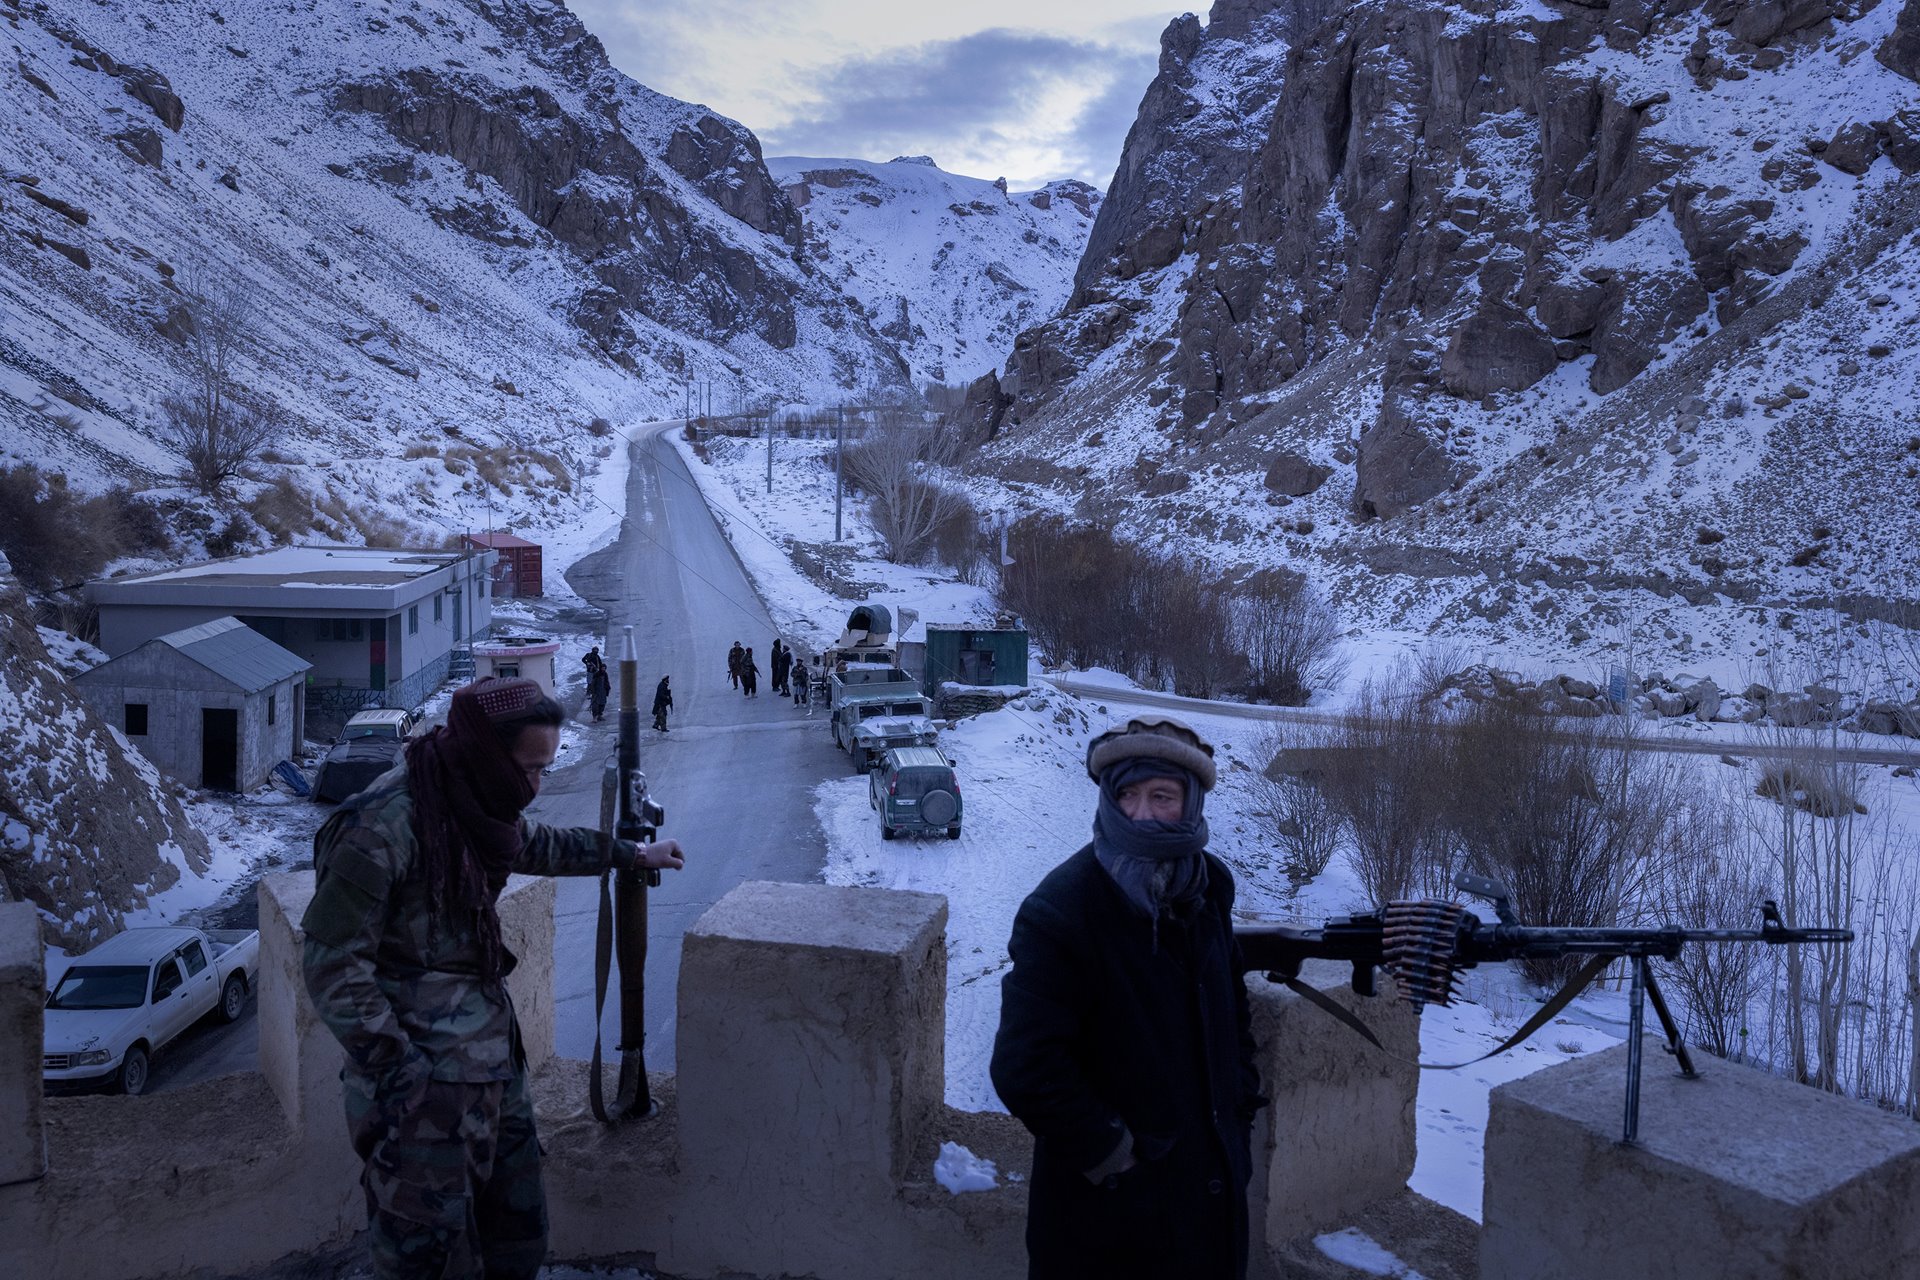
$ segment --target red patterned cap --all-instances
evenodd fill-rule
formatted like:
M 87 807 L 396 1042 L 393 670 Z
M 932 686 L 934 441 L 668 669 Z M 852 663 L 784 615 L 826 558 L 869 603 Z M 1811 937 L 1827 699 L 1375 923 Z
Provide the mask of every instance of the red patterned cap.
M 514 720 L 522 716 L 546 695 L 536 680 L 520 677 L 499 677 L 489 676 L 476 681 L 455 693 L 456 699 L 470 697 L 489 721 L 497 723 Z

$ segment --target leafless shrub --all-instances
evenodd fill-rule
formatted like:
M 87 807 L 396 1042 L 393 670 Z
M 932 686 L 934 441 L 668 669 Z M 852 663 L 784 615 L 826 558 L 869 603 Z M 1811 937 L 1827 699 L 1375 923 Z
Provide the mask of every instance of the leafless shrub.
M 246 508 L 255 523 L 278 543 L 286 543 L 315 527 L 315 513 L 312 501 L 288 476 L 283 474 L 247 502 Z
M 1513 697 L 1471 703 L 1455 720 L 1450 741 L 1445 821 L 1455 850 L 1469 868 L 1504 882 L 1522 919 L 1545 925 L 1587 927 L 1619 924 L 1640 899 L 1640 891 L 1676 851 L 1675 835 L 1689 814 L 1689 794 L 1682 769 L 1671 757 L 1642 751 L 1626 720 L 1562 721 L 1542 715 Z M 1532 980 L 1543 983 L 1564 978 L 1575 963 L 1564 958 L 1522 965 Z
M 962 494 L 952 510 L 931 535 L 931 550 L 939 561 L 953 567 L 962 581 L 970 585 L 983 585 L 990 580 L 994 560 L 993 545 L 982 527 L 980 515 Z
M 184 337 L 189 376 L 186 388 L 163 398 L 161 406 L 163 430 L 186 462 L 187 477 L 202 494 L 213 495 L 257 459 L 269 441 L 281 431 L 281 417 L 277 405 L 251 395 L 238 381 L 240 355 L 255 322 L 254 304 L 249 291 L 235 280 L 195 281 L 184 290 L 183 309 L 187 320 Z
M 968 503 L 964 495 L 941 484 L 937 473 L 959 463 L 966 443 L 958 432 L 932 427 L 902 412 L 885 414 L 844 457 L 845 474 L 870 499 L 870 517 L 886 549 L 886 558 L 898 564 L 916 563 L 926 554 L 937 531 Z
M 1445 773 L 1448 757 L 1446 730 L 1421 707 L 1409 668 L 1402 665 L 1363 682 L 1352 705 L 1329 737 L 1322 787 L 1339 814 L 1349 838 L 1348 855 L 1365 893 L 1375 904 L 1406 897 L 1429 877 L 1444 834 L 1440 796 L 1451 784 Z
M 1335 683 L 1345 674 L 1346 662 L 1340 651 L 1340 628 L 1328 603 L 1301 576 L 1283 571 L 1267 571 L 1239 591 L 1233 607 L 1237 646 L 1249 664 L 1248 694 L 1255 700 L 1285 706 L 1303 706 L 1315 689 Z
M 1314 759 L 1328 736 L 1315 728 L 1283 732 L 1276 727 L 1258 737 L 1255 757 L 1267 762 L 1252 784 L 1256 811 L 1264 815 L 1267 826 L 1280 850 L 1282 869 L 1296 888 L 1323 874 L 1339 847 L 1342 831 L 1342 815 L 1320 784 L 1324 771 L 1320 765 L 1305 762 Z
M 1686 855 L 1668 860 L 1650 888 L 1650 906 L 1664 923 L 1699 929 L 1747 929 L 1756 925 L 1755 905 L 1767 896 L 1765 872 L 1724 810 L 1696 808 L 1689 825 Z M 1750 1011 L 1764 973 L 1761 950 L 1749 944 L 1708 942 L 1689 945 L 1663 967 L 1661 977 L 1674 993 L 1685 1039 L 1721 1057 L 1744 1059 L 1757 1042 L 1750 1034 Z
M 155 507 L 122 488 L 91 496 L 71 490 L 64 477 L 24 463 L 14 468 L 0 467 L 0 550 L 5 552 L 17 577 L 31 590 L 45 592 L 78 585 L 121 557 L 166 549 L 172 544 L 163 516 Z
M 1769 862 L 1781 890 L 1780 907 L 1787 924 L 1802 927 L 1850 927 L 1860 884 L 1863 825 L 1854 805 L 1819 805 L 1831 811 L 1827 817 L 1792 797 L 1810 793 L 1829 797 L 1856 796 L 1861 788 L 1860 766 L 1842 761 L 1836 738 L 1814 746 L 1790 737 L 1792 730 L 1775 731 L 1787 767 L 1772 805 L 1752 822 L 1752 834 Z M 1847 1004 L 1856 997 L 1852 947 L 1789 947 L 1781 963 L 1782 990 L 1770 1018 L 1770 1031 L 1779 1039 L 1789 1075 L 1828 1091 L 1839 1091 L 1842 1082 L 1841 1039 Z M 1789 775 L 1795 785 L 1792 791 L 1785 790 Z

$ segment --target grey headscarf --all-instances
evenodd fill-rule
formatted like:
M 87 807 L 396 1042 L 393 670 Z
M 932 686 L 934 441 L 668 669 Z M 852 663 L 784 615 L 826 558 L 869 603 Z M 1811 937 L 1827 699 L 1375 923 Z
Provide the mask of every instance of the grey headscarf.
M 1099 780 L 1099 799 L 1094 820 L 1094 850 L 1097 861 L 1141 913 L 1154 922 L 1155 946 L 1160 915 L 1182 909 L 1202 898 L 1208 881 L 1203 854 L 1210 834 L 1203 814 L 1205 790 L 1193 772 L 1159 757 L 1138 756 L 1119 760 L 1102 771 Z M 1130 819 L 1119 806 L 1119 793 L 1126 787 L 1155 777 L 1182 782 L 1186 798 L 1181 820 L 1175 822 Z

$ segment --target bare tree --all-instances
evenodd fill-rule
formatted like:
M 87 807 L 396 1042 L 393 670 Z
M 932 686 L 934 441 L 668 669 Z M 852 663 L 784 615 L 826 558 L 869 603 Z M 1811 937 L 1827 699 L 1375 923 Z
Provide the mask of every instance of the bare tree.
M 1273 727 L 1264 731 L 1256 740 L 1255 757 L 1267 762 L 1251 783 L 1254 800 L 1283 855 L 1282 869 L 1296 888 L 1324 873 L 1338 849 L 1342 832 L 1341 812 L 1319 784 L 1325 770 L 1316 763 L 1329 735 L 1314 727 Z
M 1304 705 L 1314 690 L 1339 681 L 1347 666 L 1341 652 L 1338 622 L 1325 600 L 1301 576 L 1276 570 L 1260 576 L 1240 592 L 1235 607 L 1237 644 L 1251 666 L 1249 691 L 1254 699 L 1284 706 Z
M 918 563 L 938 531 L 969 506 L 964 495 L 941 484 L 937 473 L 960 462 L 965 443 L 959 431 L 936 428 L 906 414 L 895 412 L 883 414 L 856 448 L 846 451 L 845 468 L 852 481 L 869 495 L 871 519 L 886 548 L 886 559 L 901 564 Z
M 247 289 L 231 280 L 190 281 L 183 301 L 189 381 L 185 389 L 162 399 L 163 429 L 186 460 L 188 477 L 202 493 L 212 495 L 255 459 L 280 428 L 278 407 L 250 396 L 236 378 L 241 350 L 250 335 L 255 311 Z

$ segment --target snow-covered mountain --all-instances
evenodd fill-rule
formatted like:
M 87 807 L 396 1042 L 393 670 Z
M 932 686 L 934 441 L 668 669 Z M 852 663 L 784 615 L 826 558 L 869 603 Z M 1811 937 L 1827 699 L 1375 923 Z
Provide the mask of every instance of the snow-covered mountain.
M 1063 315 L 1022 335 L 1010 360 L 971 396 L 1007 474 L 1053 476 L 1054 497 L 1221 568 L 1295 564 L 1323 579 L 1351 625 L 1530 643 L 1578 662 L 1608 636 L 1654 662 L 1834 662 L 1865 624 L 1897 615 L 1920 582 L 1920 92 L 1920 0 L 1639 0 L 1609 5 L 1526 0 L 1219 0 L 1208 22 L 1174 21 Z
M 571 475 L 590 463 L 589 421 L 678 407 L 687 378 L 710 378 L 730 401 L 767 391 L 823 400 L 906 381 L 905 365 L 838 290 L 801 261 L 801 219 L 762 164 L 756 139 L 738 124 L 647 90 L 613 70 L 596 40 L 558 0 L 319 0 L 291 6 L 151 0 L 136 5 L 0 0 L 9 51 L 0 134 L 0 458 L 29 459 L 86 486 L 109 474 L 149 486 L 179 469 L 158 428 L 158 400 L 183 382 L 181 288 L 237 285 L 252 303 L 238 380 L 290 420 L 280 455 L 298 487 L 351 504 L 361 493 L 407 494 L 421 521 L 457 525 L 456 492 L 437 456 L 448 447 L 504 444 L 549 455 Z
M 965 383 L 1004 361 L 1020 331 L 1057 314 L 1065 302 L 1102 197 L 1078 180 L 1055 181 L 1035 191 L 1009 192 L 1004 180 L 989 181 L 946 173 L 925 156 L 878 162 L 776 156 L 766 164 L 805 218 L 807 257 L 863 309 L 864 316 L 909 360 L 916 382 Z

